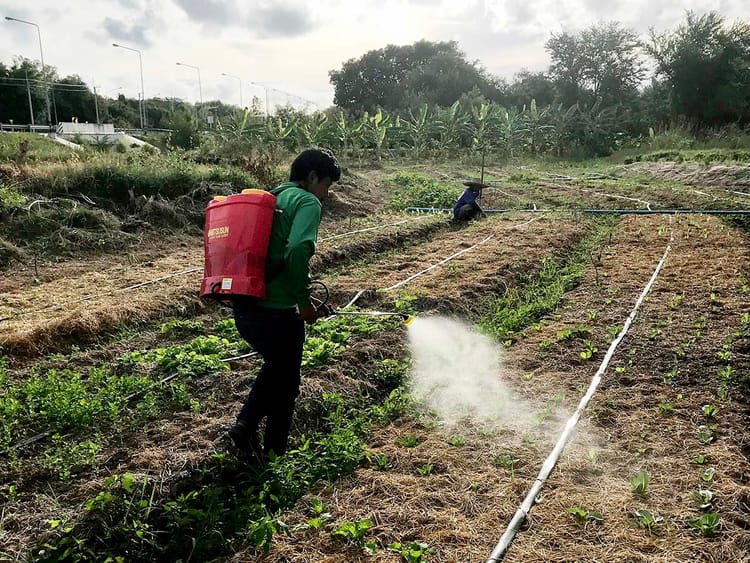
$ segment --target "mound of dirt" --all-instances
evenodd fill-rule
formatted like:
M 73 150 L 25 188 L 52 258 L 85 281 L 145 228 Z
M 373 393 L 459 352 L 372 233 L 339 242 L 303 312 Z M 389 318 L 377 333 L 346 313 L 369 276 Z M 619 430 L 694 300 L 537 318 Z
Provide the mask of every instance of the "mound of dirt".
M 623 166 L 624 170 L 631 173 L 647 173 L 659 178 L 679 181 L 691 185 L 709 185 L 739 188 L 740 187 L 750 188 L 750 165 L 718 165 L 708 166 L 692 163 L 639 162 Z
M 390 190 L 380 182 L 366 176 L 366 172 L 362 174 L 355 174 L 345 171 L 340 181 L 331 188 L 329 198 L 323 203 L 324 216 L 332 218 L 353 217 L 363 217 L 386 208 L 390 195 Z

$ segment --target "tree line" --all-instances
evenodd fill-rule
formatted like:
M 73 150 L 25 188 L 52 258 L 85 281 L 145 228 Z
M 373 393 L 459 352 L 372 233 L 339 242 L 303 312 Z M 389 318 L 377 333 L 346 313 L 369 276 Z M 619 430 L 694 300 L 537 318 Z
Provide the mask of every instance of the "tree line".
M 545 44 L 552 63 L 545 72 L 520 71 L 511 82 L 490 75 L 477 61 L 468 61 L 455 42 L 420 42 L 405 46 L 388 46 L 350 60 L 328 74 L 335 89 L 334 108 L 308 115 L 285 106 L 266 119 L 256 104 L 248 111 L 216 101 L 197 106 L 175 99 L 146 99 L 146 112 L 148 127 L 171 129 L 173 145 L 195 149 L 206 140 L 214 153 L 217 140 L 235 148 L 252 143 L 293 150 L 306 144 L 319 144 L 346 151 L 407 151 L 417 156 L 466 148 L 503 151 L 511 156 L 520 152 L 566 156 L 607 154 L 624 143 L 676 122 L 698 130 L 734 124 L 740 128 L 750 126 L 750 25 L 742 21 L 730 23 L 714 11 L 700 16 L 688 11 L 684 22 L 672 30 L 643 37 L 615 22 L 597 24 L 578 32 L 553 33 Z M 54 68 L 18 58 L 10 66 L 0 65 L 0 122 L 28 123 L 30 96 L 38 123 L 46 123 L 46 98 L 51 100 L 52 121 L 97 121 L 110 122 L 125 129 L 139 126 L 138 100 L 96 94 L 77 76 L 59 77 Z M 200 133 L 208 109 L 222 124 L 218 131 Z

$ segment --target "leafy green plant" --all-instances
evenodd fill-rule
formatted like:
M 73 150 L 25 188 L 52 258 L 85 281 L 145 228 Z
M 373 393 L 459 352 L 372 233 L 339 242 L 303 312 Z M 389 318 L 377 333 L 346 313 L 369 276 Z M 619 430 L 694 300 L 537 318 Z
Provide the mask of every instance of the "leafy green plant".
M 515 472 L 517 465 L 520 461 L 520 459 L 515 457 L 510 454 L 500 454 L 495 459 L 495 463 L 498 467 L 502 467 L 510 472 L 511 480 L 513 480 L 515 476 Z
M 272 544 L 273 536 L 279 533 L 289 534 L 288 528 L 285 523 L 269 515 L 266 515 L 259 519 L 251 522 L 247 525 L 247 537 L 251 544 L 262 551 L 264 555 L 269 555 Z
M 592 511 L 582 507 L 570 507 L 566 511 L 573 516 L 578 524 L 585 526 L 591 523 L 598 523 L 603 521 L 603 516 L 600 512 Z
M 631 488 L 631 492 L 636 496 L 641 497 L 646 497 L 649 492 L 649 487 L 650 477 L 648 473 L 644 471 L 641 471 L 630 479 Z
M 718 413 L 718 409 L 716 406 L 709 404 L 703 406 L 701 410 L 703 415 L 707 419 L 715 419 Z
M 635 511 L 633 515 L 636 523 L 643 528 L 649 533 L 653 533 L 659 529 L 663 520 L 663 518 L 646 509 L 640 509 Z
M 404 545 L 400 542 L 396 542 L 389 544 L 388 549 L 400 554 L 404 563 L 424 563 L 428 561 L 428 556 L 434 552 L 434 549 L 428 546 L 428 544 L 414 541 Z
M 698 518 L 689 521 L 688 524 L 700 535 L 704 537 L 714 537 L 718 535 L 721 523 L 720 517 L 718 513 L 709 513 L 702 515 Z
M 712 491 L 705 489 L 700 489 L 692 492 L 692 497 L 699 509 L 703 510 L 711 507 L 715 500 L 714 494 Z
M 52 438 L 54 445 L 52 449 L 45 454 L 43 466 L 55 474 L 62 480 L 67 480 L 77 473 L 95 466 L 97 456 L 102 449 L 101 445 L 90 440 L 74 443 L 65 442 L 59 434 L 55 434 Z
M 412 448 L 416 447 L 421 443 L 416 435 L 411 433 L 398 439 L 396 442 L 398 444 L 405 447 Z
M 333 530 L 332 534 L 343 538 L 348 543 L 367 550 L 371 553 L 377 552 L 378 548 L 376 542 L 366 540 L 367 534 L 373 525 L 372 521 L 367 519 L 356 521 L 346 521 L 341 523 L 337 528 Z
M 345 349 L 339 344 L 322 338 L 311 336 L 306 339 L 303 351 L 303 356 L 302 365 L 311 367 L 314 366 L 326 365 Z
M 560 331 L 557 332 L 556 337 L 558 341 L 565 341 L 574 339 L 579 338 L 584 338 L 591 335 L 592 331 L 589 327 L 578 325 L 578 326 Z
M 319 499 L 315 498 L 310 500 L 309 509 L 313 516 L 303 524 L 294 528 L 300 530 L 320 530 L 331 517 L 331 515 L 328 511 L 328 506 Z
M 448 444 L 449 444 L 455 447 L 461 447 L 465 445 L 466 441 L 464 437 L 459 435 L 453 437 L 448 440 Z
M 199 334 L 204 331 L 203 323 L 198 320 L 189 320 L 176 319 L 163 323 L 160 327 L 160 333 L 171 336 L 181 336 L 193 334 Z
M 391 467 L 388 457 L 384 454 L 374 453 L 368 453 L 367 458 L 371 465 L 375 467 L 376 470 L 381 471 L 388 471 Z
M 710 483 L 714 480 L 716 472 L 715 468 L 706 468 L 700 477 L 703 482 Z
M 691 463 L 699 465 L 703 465 L 703 464 L 707 463 L 708 459 L 707 456 L 703 455 L 704 454 L 699 454 L 691 460 Z
M 664 403 L 659 405 L 659 409 L 661 413 L 666 415 L 670 415 L 674 413 L 675 408 L 673 403 Z
M 423 476 L 428 476 L 432 474 L 435 468 L 435 466 L 434 465 L 430 463 L 426 463 L 417 469 L 418 473 Z
M 584 350 L 580 352 L 581 359 L 586 360 L 592 359 L 592 358 L 598 351 L 598 347 L 595 346 L 594 343 L 589 340 L 584 340 Z
M 714 439 L 714 435 L 712 430 L 710 426 L 704 425 L 700 425 L 697 430 L 697 437 L 700 443 L 706 445 L 710 444 Z

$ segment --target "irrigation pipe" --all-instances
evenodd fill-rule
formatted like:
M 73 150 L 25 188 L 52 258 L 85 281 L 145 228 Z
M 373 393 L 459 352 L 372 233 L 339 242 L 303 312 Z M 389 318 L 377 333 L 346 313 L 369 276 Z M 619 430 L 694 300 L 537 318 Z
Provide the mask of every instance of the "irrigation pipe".
M 321 243 L 341 238 L 345 238 L 351 235 L 366 232 L 399 225 L 414 220 L 410 218 L 408 218 L 397 222 L 370 227 L 348 232 L 335 235 L 321 239 L 317 242 Z
M 58 305 L 53 304 L 37 309 L 28 311 L 24 311 L 11 315 L 0 318 L 0 322 L 18 318 L 44 311 L 53 310 L 61 310 L 75 304 L 88 301 L 114 293 L 120 293 L 132 290 L 149 285 L 175 277 L 192 273 L 202 270 L 204 268 L 191 268 L 167 275 L 154 279 L 111 291 L 92 294 L 79 299 Z
M 542 466 L 534 483 L 489 557 L 486 563 L 496 563 L 501 560 L 511 544 L 514 538 L 533 506 L 542 487 L 557 463 L 562 452 L 570 439 L 583 411 L 587 406 L 598 386 L 619 344 L 627 333 L 641 305 L 657 278 L 670 252 L 673 239 L 673 233 L 662 257 L 617 337 L 611 344 L 599 368 L 592 379 L 587 391 L 580 401 L 576 410 L 568 420 L 564 429 L 551 452 Z
M 383 291 L 392 291 L 402 286 L 416 278 L 463 254 L 470 251 L 480 245 L 485 243 L 493 238 L 494 234 L 487 237 L 481 241 L 468 248 L 464 249 L 417 273 L 400 282 L 382 290 Z
M 20 312 L 0 318 L 0 322 L 15 319 L 45 311 L 55 311 L 64 309 L 72 305 L 88 301 L 114 293 L 120 293 L 136 289 L 173 278 L 179 276 L 201 271 L 205 268 L 201 267 L 193 267 L 184 270 L 166 275 L 150 280 L 138 283 L 127 287 L 89 295 L 79 299 L 58 305 L 52 304 L 36 309 Z M 397 222 L 346 232 L 319 240 L 319 242 L 324 242 L 360 233 L 399 225 L 414 220 L 413 218 L 408 218 Z
M 610 198 L 637 202 L 645 205 L 647 210 L 651 210 L 651 206 L 650 202 L 636 198 L 601 192 L 588 188 L 581 187 L 577 186 L 570 186 L 559 184 L 546 184 L 557 188 L 570 189 L 583 191 L 597 195 Z
M 570 208 L 560 210 L 564 211 L 591 214 L 614 214 L 625 215 L 629 214 L 648 215 L 666 214 L 666 215 L 689 214 L 716 215 L 750 215 L 750 209 L 736 210 L 729 209 L 711 210 L 677 209 L 654 209 L 650 210 L 644 209 L 580 209 Z M 482 211 L 487 214 L 509 213 L 513 212 L 522 213 L 548 213 L 554 211 L 550 209 L 486 209 Z M 428 208 L 410 207 L 405 211 L 431 212 L 435 213 L 440 212 L 452 212 L 452 209 L 438 208 Z

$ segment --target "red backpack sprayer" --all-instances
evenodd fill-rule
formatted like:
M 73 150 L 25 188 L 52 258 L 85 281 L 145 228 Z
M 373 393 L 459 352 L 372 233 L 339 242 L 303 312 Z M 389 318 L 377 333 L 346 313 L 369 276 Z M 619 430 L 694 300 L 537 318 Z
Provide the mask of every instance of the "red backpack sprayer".
M 199 297 L 228 303 L 237 298 L 254 298 L 261 299 L 266 296 L 266 259 L 276 205 L 276 196 L 262 190 L 246 189 L 240 193 L 227 196 L 217 196 L 207 205 L 204 238 L 205 263 L 203 279 Z M 406 313 L 367 311 L 337 311 L 328 303 L 330 294 L 324 283 L 316 280 L 316 285 L 324 289 L 324 299 L 313 298 L 313 306 L 333 315 L 400 316 L 408 325 L 413 319 Z

